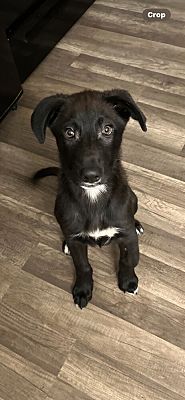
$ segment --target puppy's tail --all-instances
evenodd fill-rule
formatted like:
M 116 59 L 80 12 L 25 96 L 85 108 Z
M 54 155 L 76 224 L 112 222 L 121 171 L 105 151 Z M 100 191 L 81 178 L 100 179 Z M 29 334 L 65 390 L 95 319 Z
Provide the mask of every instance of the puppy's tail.
M 34 183 L 38 180 L 43 178 L 47 176 L 58 176 L 59 174 L 59 168 L 57 167 L 47 167 L 49 168 L 45 168 L 41 169 L 35 173 L 33 177 L 32 176 L 32 180 Z

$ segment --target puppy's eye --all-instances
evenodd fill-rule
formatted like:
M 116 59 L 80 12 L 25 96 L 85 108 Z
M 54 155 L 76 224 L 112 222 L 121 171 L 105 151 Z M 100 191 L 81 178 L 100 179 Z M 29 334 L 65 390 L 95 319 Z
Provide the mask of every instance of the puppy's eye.
M 102 133 L 103 135 L 108 137 L 109 135 L 110 137 L 113 132 L 113 127 L 112 127 L 109 125 L 105 125 L 102 130 Z
M 75 137 L 75 133 L 73 129 L 71 128 L 67 128 L 65 131 L 65 136 L 70 139 Z

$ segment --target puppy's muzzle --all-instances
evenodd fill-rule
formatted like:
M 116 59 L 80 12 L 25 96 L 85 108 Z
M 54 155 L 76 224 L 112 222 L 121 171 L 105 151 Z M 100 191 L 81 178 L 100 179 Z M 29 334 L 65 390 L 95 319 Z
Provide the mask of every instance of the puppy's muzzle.
M 90 170 L 86 170 L 83 172 L 83 176 L 82 179 L 84 183 L 85 184 L 90 185 L 88 184 L 92 185 L 95 185 L 99 183 L 100 183 L 101 178 L 100 173 L 101 172 L 97 169 L 92 170 L 92 169 Z

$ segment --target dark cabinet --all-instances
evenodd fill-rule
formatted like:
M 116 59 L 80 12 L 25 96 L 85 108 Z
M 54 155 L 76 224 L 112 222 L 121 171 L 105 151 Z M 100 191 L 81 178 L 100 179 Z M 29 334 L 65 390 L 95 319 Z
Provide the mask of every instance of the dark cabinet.
M 8 40 L 4 31 L 0 29 L 0 120 L 4 117 L 10 109 L 14 107 L 17 101 L 22 94 L 22 90 L 20 82 L 18 73 L 16 67 L 12 53 Z
M 0 0 L 0 25 L 1 29 L 0 44 L 1 57 L 0 68 L 0 119 L 4 116 L 20 96 L 22 92 L 21 84 L 71 27 L 83 14 L 95 0 L 4 0 Z

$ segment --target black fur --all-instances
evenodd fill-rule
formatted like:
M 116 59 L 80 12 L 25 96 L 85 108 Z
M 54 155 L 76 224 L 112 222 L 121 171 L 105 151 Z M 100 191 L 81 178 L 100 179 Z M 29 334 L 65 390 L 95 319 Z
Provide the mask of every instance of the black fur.
M 59 176 L 59 171 L 60 171 L 58 167 L 47 167 L 49 168 L 45 168 L 38 171 L 34 174 L 33 179 L 32 177 L 33 182 L 35 182 L 40 179 L 47 176 Z
M 137 208 L 137 197 L 128 185 L 127 178 L 119 158 L 119 153 L 123 132 L 130 117 L 138 121 L 143 131 L 146 131 L 146 118 L 134 101 L 129 93 L 123 90 L 113 90 L 104 92 L 88 91 L 67 96 L 61 94 L 43 99 L 36 108 L 32 116 L 32 129 L 40 143 L 44 143 L 46 127 L 50 128 L 56 139 L 60 157 L 61 168 L 59 174 L 56 168 L 47 168 L 36 173 L 35 179 L 51 174 L 59 175 L 59 187 L 55 207 L 55 216 L 62 230 L 76 269 L 76 281 L 73 290 L 74 301 L 82 308 L 86 306 L 92 295 L 93 284 L 92 269 L 89 263 L 87 253 L 87 245 L 100 245 L 109 244 L 111 240 L 118 243 L 120 250 L 118 281 L 119 288 L 123 291 L 134 292 L 138 285 L 138 279 L 134 270 L 139 260 L 138 238 L 136 230 L 141 225 L 134 218 Z M 108 228 L 115 227 L 120 229 L 112 239 L 105 235 L 96 239 L 92 235 L 86 236 L 80 234 Z M 91 201 L 87 195 L 88 187 L 92 189 L 93 185 L 97 188 L 107 188 L 97 197 L 97 201 Z

